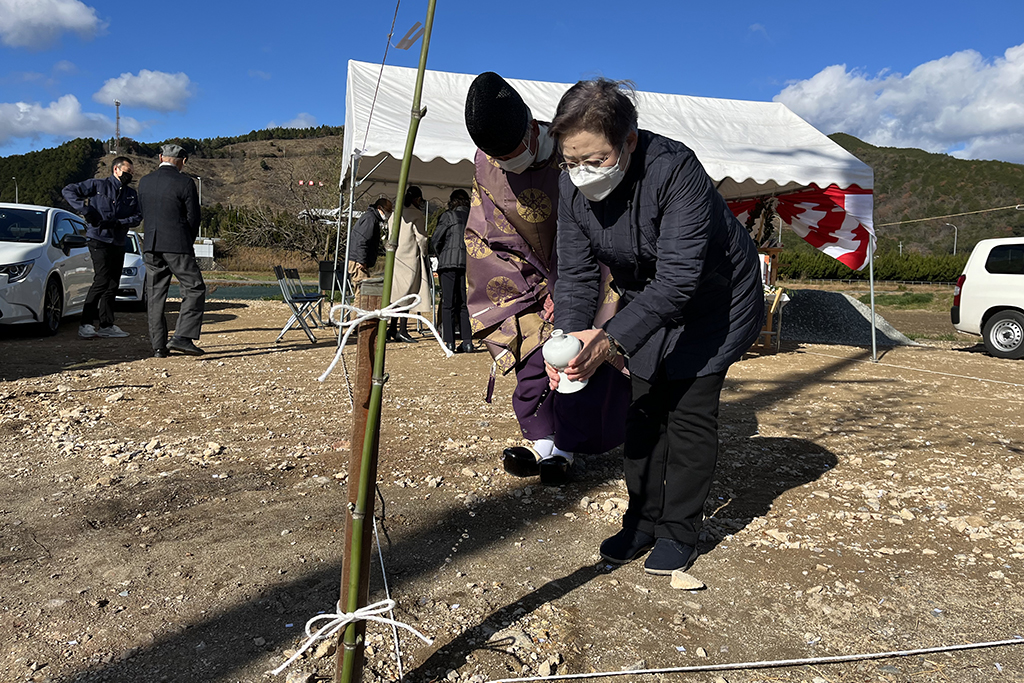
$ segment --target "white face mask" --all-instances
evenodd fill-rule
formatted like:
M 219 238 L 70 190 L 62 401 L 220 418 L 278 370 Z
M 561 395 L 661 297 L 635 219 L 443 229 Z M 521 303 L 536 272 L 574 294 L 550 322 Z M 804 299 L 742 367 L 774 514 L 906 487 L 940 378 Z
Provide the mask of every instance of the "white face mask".
M 567 171 L 572 182 L 586 198 L 592 201 L 600 201 L 606 198 L 617 186 L 622 181 L 629 164 L 629 156 L 625 157 L 627 162 L 623 165 L 623 155 L 627 154 L 624 146 L 615 165 L 608 167 L 593 167 L 582 164 Z
M 495 160 L 495 162 L 500 168 L 508 173 L 519 174 L 526 170 L 534 163 L 536 156 L 535 152 L 531 152 L 528 137 L 526 147 L 522 153 L 511 159 L 505 160 Z

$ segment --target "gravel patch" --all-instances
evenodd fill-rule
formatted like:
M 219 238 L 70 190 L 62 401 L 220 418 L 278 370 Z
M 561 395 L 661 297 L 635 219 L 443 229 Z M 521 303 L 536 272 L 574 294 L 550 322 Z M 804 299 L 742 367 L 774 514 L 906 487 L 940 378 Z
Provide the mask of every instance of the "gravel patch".
M 783 308 L 782 340 L 793 342 L 866 346 L 871 346 L 871 308 L 845 293 L 802 289 L 798 290 L 786 290 L 792 300 Z M 919 345 L 896 329 L 876 312 L 876 343 L 880 346 Z

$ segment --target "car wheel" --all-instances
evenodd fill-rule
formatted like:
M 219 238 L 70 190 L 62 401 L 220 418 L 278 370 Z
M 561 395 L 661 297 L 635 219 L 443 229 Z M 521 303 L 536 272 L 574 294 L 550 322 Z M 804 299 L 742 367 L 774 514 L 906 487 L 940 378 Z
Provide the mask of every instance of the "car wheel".
M 983 331 L 983 339 L 986 350 L 993 356 L 1001 358 L 1014 359 L 1024 358 L 1024 314 L 1013 310 L 1005 310 L 994 314 L 985 324 Z
M 45 293 L 40 325 L 39 326 L 42 332 L 47 335 L 52 335 L 56 334 L 63 316 L 63 289 L 58 278 L 51 278 L 47 283 Z

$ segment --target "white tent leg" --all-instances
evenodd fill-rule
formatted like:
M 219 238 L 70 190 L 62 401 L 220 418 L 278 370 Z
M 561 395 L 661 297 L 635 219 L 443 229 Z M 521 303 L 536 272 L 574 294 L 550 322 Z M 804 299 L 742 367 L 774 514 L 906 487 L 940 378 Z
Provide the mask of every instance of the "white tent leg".
M 871 312 L 871 328 L 872 350 L 872 362 L 878 363 L 876 336 L 875 303 L 873 268 L 873 249 L 869 240 L 869 251 L 868 255 L 869 271 L 870 292 Z

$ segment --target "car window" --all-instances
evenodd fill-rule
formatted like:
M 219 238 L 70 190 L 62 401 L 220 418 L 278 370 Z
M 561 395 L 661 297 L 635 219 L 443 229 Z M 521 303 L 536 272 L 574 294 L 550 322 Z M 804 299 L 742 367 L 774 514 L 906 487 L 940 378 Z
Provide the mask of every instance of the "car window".
M 996 245 L 988 255 L 985 266 L 987 272 L 995 274 L 1011 274 L 1024 275 L 1024 244 Z
M 72 223 L 75 229 L 76 234 L 83 236 L 87 236 L 86 229 L 86 225 L 82 222 L 77 220 L 71 219 L 71 223 Z
M 52 238 L 52 243 L 55 247 L 59 246 L 62 238 L 67 235 L 83 234 L 85 229 L 80 233 L 75 222 L 65 217 L 60 217 L 54 227 Z
M 0 208 L 0 242 L 24 242 L 43 243 L 45 236 L 47 215 L 45 211 L 22 209 Z
M 142 254 L 139 241 L 139 237 L 135 234 L 128 234 L 125 245 L 127 254 Z

